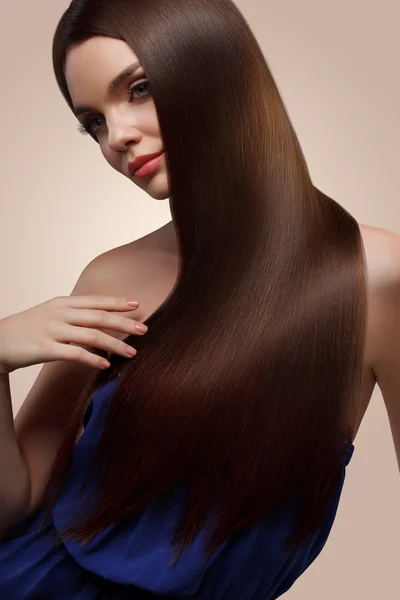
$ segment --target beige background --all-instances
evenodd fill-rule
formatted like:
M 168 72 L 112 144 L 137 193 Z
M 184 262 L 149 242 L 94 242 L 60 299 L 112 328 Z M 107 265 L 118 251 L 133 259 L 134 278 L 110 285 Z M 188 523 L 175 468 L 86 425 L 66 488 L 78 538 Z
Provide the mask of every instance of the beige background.
M 23 310 L 58 295 L 68 295 L 85 265 L 100 253 L 151 232 L 170 220 L 169 201 L 157 202 L 115 172 L 106 164 L 94 142 L 77 134 L 75 120 L 58 92 L 51 66 L 51 40 L 58 20 L 70 2 L 66 0 L 23 0 L 13 3 L 2 0 L 0 5 L 1 119 L 0 130 L 2 135 L 0 169 L 1 202 L 0 251 L 2 282 L 0 318 Z M 315 184 L 346 207 L 361 222 L 400 232 L 399 185 L 399 138 L 400 128 L 399 39 L 400 3 L 396 0 L 369 2 L 362 0 L 271 0 L 236 0 L 258 39 L 280 89 L 303 148 Z M 356 450 L 347 472 L 347 479 L 334 528 L 323 553 L 284 597 L 293 600 L 382 599 L 393 600 L 399 597 L 400 481 L 388 421 L 380 392 L 377 388 L 356 440 Z M 40 364 L 11 374 L 13 403 L 17 411 L 41 368 Z

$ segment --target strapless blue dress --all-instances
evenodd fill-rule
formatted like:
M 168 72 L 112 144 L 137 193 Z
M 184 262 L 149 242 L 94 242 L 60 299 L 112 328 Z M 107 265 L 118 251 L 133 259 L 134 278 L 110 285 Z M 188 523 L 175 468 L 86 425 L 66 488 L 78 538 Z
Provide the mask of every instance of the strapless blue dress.
M 349 444 L 339 484 L 331 500 L 323 525 L 314 536 L 293 555 L 289 556 L 284 548 L 284 542 L 292 531 L 296 520 L 295 506 L 287 505 L 270 513 L 257 522 L 251 530 L 239 534 L 224 543 L 206 563 L 202 557 L 206 547 L 205 536 L 201 531 L 192 545 L 174 566 L 169 565 L 172 554 L 170 543 L 184 504 L 184 495 L 177 488 L 162 497 L 140 514 L 108 527 L 85 546 L 73 541 L 60 543 L 56 537 L 74 518 L 73 497 L 77 492 L 87 471 L 118 380 L 112 380 L 99 389 L 92 398 L 90 415 L 84 432 L 77 444 L 72 465 L 61 495 L 44 527 L 39 532 L 39 524 L 43 514 L 41 509 L 32 517 L 23 534 L 0 543 L 0 600 L 81 600 L 166 598 L 208 600 L 272 600 L 284 594 L 315 559 L 325 545 L 336 515 L 348 464 L 354 451 L 354 444 Z

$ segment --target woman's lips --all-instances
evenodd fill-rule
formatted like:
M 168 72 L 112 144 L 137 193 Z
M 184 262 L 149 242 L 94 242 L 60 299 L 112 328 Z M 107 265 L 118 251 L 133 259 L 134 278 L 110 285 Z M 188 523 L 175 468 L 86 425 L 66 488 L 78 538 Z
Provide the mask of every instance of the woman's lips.
M 160 155 L 152 159 L 144 164 L 141 168 L 136 171 L 135 170 L 134 176 L 137 177 L 143 177 L 147 176 L 153 172 L 161 160 L 164 154 L 164 152 L 163 151 Z

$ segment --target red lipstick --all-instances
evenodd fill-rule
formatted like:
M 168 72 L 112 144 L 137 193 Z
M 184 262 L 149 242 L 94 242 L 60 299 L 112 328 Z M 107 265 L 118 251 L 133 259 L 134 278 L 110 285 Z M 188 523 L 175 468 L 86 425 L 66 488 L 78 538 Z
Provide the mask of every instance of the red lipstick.
M 139 177 L 147 175 L 153 171 L 160 161 L 165 151 L 161 151 L 161 152 L 139 156 L 133 161 L 128 164 L 128 169 L 131 176 L 137 176 Z

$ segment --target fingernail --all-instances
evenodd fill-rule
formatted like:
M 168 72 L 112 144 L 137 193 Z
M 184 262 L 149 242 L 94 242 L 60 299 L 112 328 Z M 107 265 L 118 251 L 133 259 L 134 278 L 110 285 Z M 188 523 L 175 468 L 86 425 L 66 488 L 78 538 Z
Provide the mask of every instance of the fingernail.
M 139 332 L 147 332 L 148 328 L 148 327 L 142 324 L 138 324 L 137 323 L 136 328 Z
M 128 301 L 127 304 L 133 307 L 137 307 L 139 306 L 139 302 L 135 301 Z

